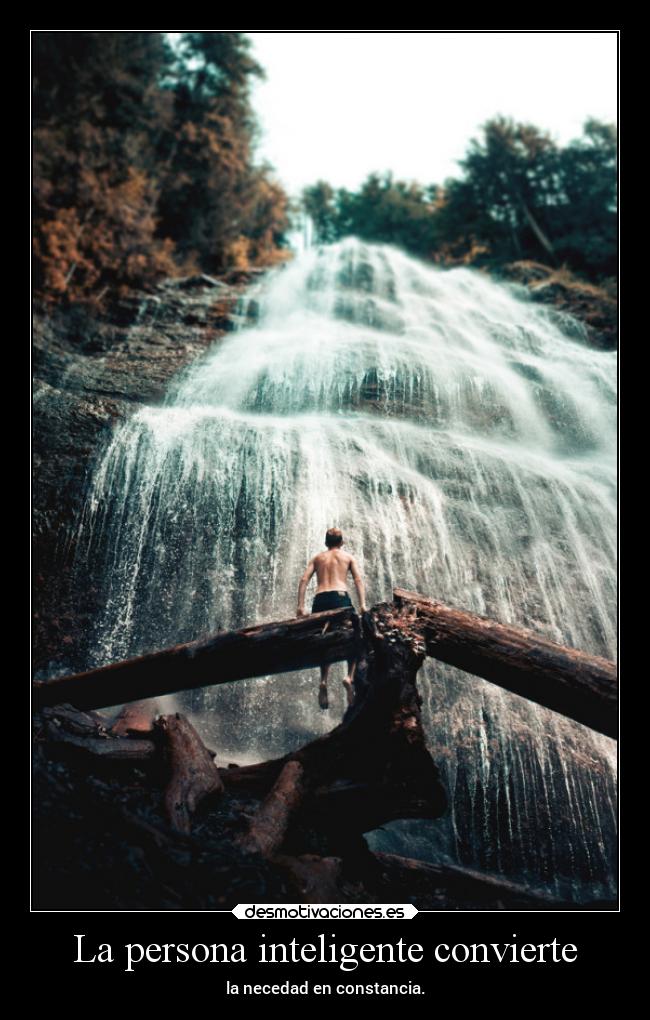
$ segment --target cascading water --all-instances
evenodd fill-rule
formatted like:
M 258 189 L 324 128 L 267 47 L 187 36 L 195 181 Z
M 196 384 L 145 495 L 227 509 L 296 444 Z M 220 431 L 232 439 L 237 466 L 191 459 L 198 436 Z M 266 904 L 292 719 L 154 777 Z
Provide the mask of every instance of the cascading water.
M 393 586 L 410 588 L 503 622 L 523 624 L 561 642 L 612 658 L 616 651 L 616 354 L 589 348 L 577 320 L 526 300 L 521 291 L 468 268 L 441 270 L 418 262 L 390 247 L 350 240 L 304 252 L 290 265 L 271 272 L 250 294 L 260 309 L 256 325 L 230 334 L 179 377 L 162 406 L 144 408 L 116 430 L 94 474 L 78 541 L 78 569 L 95 571 L 105 593 L 105 610 L 97 625 L 92 663 L 98 665 L 224 629 L 295 616 L 298 578 L 330 525 L 339 525 L 364 574 L 370 603 L 390 599 Z M 578 899 L 611 897 L 615 888 L 615 742 L 457 670 L 427 661 L 419 676 L 431 750 L 450 794 L 451 811 L 437 822 L 397 822 L 368 837 L 371 844 L 426 859 L 445 859 L 499 872 Z M 331 728 L 344 709 L 343 691 L 334 691 L 333 714 L 317 709 L 317 670 L 228 685 L 181 698 L 216 748 L 240 762 L 282 753 Z

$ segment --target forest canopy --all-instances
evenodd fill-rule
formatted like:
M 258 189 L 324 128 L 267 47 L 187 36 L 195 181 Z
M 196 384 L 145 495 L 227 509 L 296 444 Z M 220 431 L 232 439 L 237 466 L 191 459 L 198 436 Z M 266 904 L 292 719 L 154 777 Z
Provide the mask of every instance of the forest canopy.
M 33 200 L 35 293 L 51 302 L 84 303 L 101 308 L 109 297 L 151 285 L 163 277 L 272 266 L 289 258 L 288 234 L 294 209 L 270 166 L 255 159 L 259 131 L 251 100 L 251 86 L 265 74 L 252 55 L 249 37 L 239 32 L 187 32 L 172 40 L 162 32 L 41 31 L 33 33 Z M 497 116 L 483 124 L 480 137 L 470 139 L 457 176 L 435 185 L 394 179 L 391 173 L 371 173 L 357 190 L 337 189 L 321 180 L 303 190 L 300 207 L 313 221 L 315 241 L 327 244 L 348 235 L 398 246 L 418 257 L 444 265 L 466 264 L 490 269 L 512 261 L 533 260 L 556 268 L 565 267 L 596 284 L 617 274 L 617 140 L 615 126 L 587 119 L 581 137 L 562 147 L 537 127 Z
M 267 165 L 256 165 L 254 154 L 257 128 L 250 101 L 250 84 L 264 72 L 250 55 L 250 40 L 239 32 L 196 32 L 182 34 L 174 47 L 164 34 L 155 32 L 54 32 L 33 33 L 33 194 L 35 291 L 48 299 L 100 304 L 106 296 L 149 284 L 164 276 L 200 271 L 218 273 L 232 267 L 269 266 L 287 257 L 288 199 Z
M 617 139 L 615 127 L 589 118 L 580 138 L 561 147 L 537 127 L 499 116 L 482 125 L 482 138 L 472 139 L 460 164 L 461 174 L 437 186 L 393 180 L 392 174 L 370 174 L 358 190 L 336 189 L 323 180 L 302 190 L 302 209 L 312 218 L 317 241 L 330 242 L 351 234 L 367 240 L 396 244 L 420 257 L 444 264 L 469 264 L 491 266 L 514 260 L 536 260 L 555 267 L 564 266 L 594 281 L 617 274 Z

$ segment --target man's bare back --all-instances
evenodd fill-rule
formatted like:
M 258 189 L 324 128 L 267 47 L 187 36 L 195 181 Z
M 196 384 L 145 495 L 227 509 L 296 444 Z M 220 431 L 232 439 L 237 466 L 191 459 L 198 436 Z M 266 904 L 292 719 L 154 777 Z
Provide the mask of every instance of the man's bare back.
M 335 548 L 320 553 L 313 557 L 312 563 L 317 580 L 316 594 L 324 591 L 335 590 L 347 590 L 347 575 L 350 570 L 354 574 L 356 563 L 352 555 L 340 549 Z
M 316 574 L 317 586 L 312 606 L 312 613 L 345 606 L 352 606 L 347 587 L 348 572 L 352 575 L 360 604 L 359 612 L 365 612 L 365 589 L 357 563 L 354 557 L 341 548 L 343 540 L 340 529 L 330 528 L 326 534 L 327 550 L 316 554 L 309 562 L 300 580 L 299 586 L 297 616 L 305 616 L 304 601 L 306 588 L 312 576 Z M 321 666 L 321 684 L 319 692 L 319 703 L 322 708 L 328 708 L 327 683 L 329 664 Z M 354 673 L 354 662 L 350 661 L 348 665 L 348 675 L 343 682 L 347 692 L 349 704 L 353 701 L 352 680 Z
M 307 615 L 304 609 L 304 601 L 306 586 L 315 572 L 317 580 L 316 595 L 328 591 L 347 592 L 347 575 L 351 572 L 359 599 L 361 612 L 365 612 L 365 590 L 356 560 L 352 555 L 339 548 L 331 548 L 324 552 L 316 554 L 310 561 L 300 581 L 299 590 L 297 616 Z

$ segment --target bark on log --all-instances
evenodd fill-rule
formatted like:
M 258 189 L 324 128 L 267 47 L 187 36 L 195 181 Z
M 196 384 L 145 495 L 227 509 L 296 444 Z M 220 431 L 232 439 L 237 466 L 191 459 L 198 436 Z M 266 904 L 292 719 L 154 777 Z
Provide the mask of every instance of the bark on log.
M 273 862 L 286 876 L 296 901 L 305 903 L 394 902 L 415 901 L 420 909 L 439 910 L 560 910 L 583 909 L 585 905 L 564 901 L 538 890 L 533 890 L 499 875 L 481 873 L 466 867 L 435 864 L 393 854 L 368 852 L 356 873 L 351 872 L 344 859 L 307 854 L 297 856 L 275 855 Z M 599 909 L 615 909 L 616 903 L 598 903 Z
M 293 760 L 286 763 L 268 795 L 260 805 L 255 815 L 251 820 L 248 832 L 240 841 L 242 848 L 249 852 L 259 853 L 268 858 L 276 853 L 282 845 L 290 819 L 302 801 L 305 790 L 304 769 L 298 761 Z
M 72 676 L 34 683 L 34 701 L 37 709 L 70 701 L 80 710 L 126 703 L 189 689 L 355 658 L 361 648 L 355 611 L 346 608 L 220 634 L 202 642 L 195 642 Z M 410 605 L 426 643 L 426 653 L 615 738 L 618 730 L 616 665 L 608 660 L 556 644 L 530 630 L 499 624 L 466 611 L 454 609 L 417 593 L 395 588 L 395 605 L 407 611 Z
M 437 769 L 427 749 L 420 716 L 420 701 L 415 680 L 424 655 L 422 638 L 411 628 L 407 614 L 396 612 L 394 606 L 380 605 L 363 615 L 363 624 L 366 646 L 357 661 L 354 680 L 355 700 L 336 729 L 282 758 L 249 766 L 220 770 L 225 786 L 238 792 L 264 796 L 289 761 L 299 762 L 304 768 L 308 789 L 294 823 L 294 837 L 289 832 L 289 842 L 295 854 L 305 831 L 321 832 L 332 854 L 347 851 L 363 832 L 398 818 L 437 818 L 446 810 L 447 800 Z
M 557 644 L 527 629 L 497 623 L 466 611 L 452 608 L 417 593 L 395 588 L 393 594 L 396 603 L 404 607 L 412 606 L 425 641 L 428 655 L 496 684 L 614 738 L 618 732 L 616 664 L 603 658 Z
M 208 794 L 215 794 L 223 791 L 223 784 L 209 751 L 205 747 L 196 731 L 187 718 L 178 714 L 163 716 L 156 720 L 155 727 L 165 735 L 168 745 L 172 775 L 164 795 L 165 813 L 172 827 L 186 834 L 191 831 L 191 818 L 199 804 Z
M 48 722 L 46 729 L 46 733 L 49 740 L 55 745 L 61 745 L 81 754 L 94 758 L 120 762 L 142 762 L 154 759 L 156 755 L 156 748 L 153 741 L 144 739 L 104 738 L 75 735 Z
M 437 818 L 446 808 L 446 795 L 425 744 L 416 679 L 431 633 L 421 608 L 406 600 L 399 609 L 395 604 L 378 606 L 361 618 L 361 630 L 353 636 L 358 657 L 355 673 L 355 701 L 333 732 L 280 759 L 247 767 L 218 770 L 193 728 L 183 716 L 168 716 L 159 721 L 154 732 L 163 731 L 170 751 L 172 778 L 165 795 L 166 814 L 177 834 L 169 830 L 159 845 L 177 869 L 179 841 L 196 839 L 190 833 L 191 815 L 202 798 L 221 789 L 220 777 L 236 791 L 267 797 L 252 820 L 247 848 L 259 856 L 251 865 L 267 880 L 282 872 L 296 891 L 290 895 L 308 902 L 398 902 L 407 897 L 424 909 L 565 909 L 569 908 L 494 876 L 369 852 L 361 833 L 396 818 Z M 89 740 L 132 749 L 141 742 L 130 738 L 93 737 L 96 719 L 66 706 L 61 718 L 89 735 L 65 734 L 86 745 Z M 236 902 L 238 877 L 237 842 L 232 836 L 232 823 L 227 822 L 217 846 L 232 856 L 230 878 L 223 874 L 225 894 Z M 189 863 L 186 881 L 191 891 L 172 892 L 163 884 L 159 896 L 177 898 L 174 908 L 186 906 L 194 894 L 196 876 Z M 129 832 L 151 843 L 158 827 L 146 821 L 130 826 Z M 193 867 L 214 849 L 197 843 L 196 858 L 187 853 Z M 214 906 L 214 888 L 209 885 L 205 903 Z M 45 709 L 46 728 L 54 723 L 55 713 Z M 321 616 L 341 616 L 341 610 Z M 133 853 L 126 862 L 139 859 Z
M 151 760 L 155 757 L 156 749 L 152 740 L 142 739 L 124 739 L 113 734 L 106 728 L 107 720 L 96 714 L 82 712 L 70 705 L 62 705 L 55 708 L 47 708 L 35 718 L 36 728 L 36 738 L 40 740 L 44 738 L 57 749 L 54 754 L 68 756 L 68 751 L 76 757 L 81 756 L 118 762 L 134 762 Z
M 61 727 L 71 733 L 80 736 L 102 736 L 107 734 L 108 721 L 104 718 L 95 713 L 88 713 L 80 711 L 70 704 L 62 704 L 54 708 L 45 708 L 42 712 L 42 716 L 45 721 Z
M 253 677 L 312 667 L 353 657 L 357 643 L 354 609 L 344 608 L 218 634 L 206 640 L 179 645 L 169 649 L 82 673 L 33 683 L 35 710 L 67 701 L 81 710 L 122 704 L 177 692 Z

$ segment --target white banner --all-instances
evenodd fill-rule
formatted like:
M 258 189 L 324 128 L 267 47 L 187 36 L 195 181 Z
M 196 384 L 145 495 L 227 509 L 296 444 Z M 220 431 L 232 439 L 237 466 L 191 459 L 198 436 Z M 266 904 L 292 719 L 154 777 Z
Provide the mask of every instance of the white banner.
M 238 919 L 265 920 L 274 919 L 287 920 L 324 920 L 355 919 L 359 920 L 376 919 L 396 920 L 411 919 L 419 912 L 412 904 L 298 904 L 239 904 L 231 911 Z

